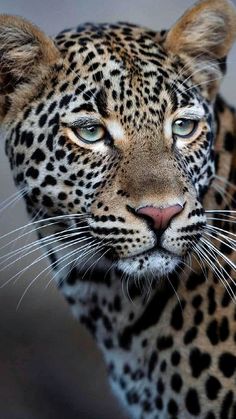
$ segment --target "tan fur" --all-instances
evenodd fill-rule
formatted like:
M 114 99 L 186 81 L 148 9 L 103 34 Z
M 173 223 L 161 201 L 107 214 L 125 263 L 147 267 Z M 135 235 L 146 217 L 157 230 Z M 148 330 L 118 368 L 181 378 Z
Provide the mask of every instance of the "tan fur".
M 196 56 L 201 53 L 216 58 L 223 58 L 229 51 L 236 37 L 236 12 L 235 8 L 231 2 L 227 0 L 204 0 L 199 2 L 192 8 L 185 13 L 172 28 L 168 33 L 165 45 L 170 50 L 175 53 L 185 53 L 191 56 Z
M 34 25 L 20 17 L 5 15 L 0 15 L 0 94 L 8 94 L 13 95 L 19 83 L 24 84 L 21 87 L 21 99 L 17 106 L 20 110 L 24 103 L 25 95 L 28 99 L 35 91 L 34 87 L 43 79 L 48 68 L 56 62 L 60 56 L 59 52 L 54 44 L 54 42 Z M 0 96 L 0 103 L 1 107 L 0 112 L 2 118 L 5 114 L 6 103 L 3 96 Z
M 219 66 L 218 60 L 226 57 L 236 38 L 236 9 L 230 1 L 226 0 L 204 0 L 199 2 L 192 8 L 185 13 L 169 31 L 165 43 L 165 47 L 171 52 L 178 55 L 183 55 L 189 59 L 189 67 L 197 76 L 195 82 L 206 85 L 206 95 L 211 100 L 214 98 L 218 90 L 222 75 Z

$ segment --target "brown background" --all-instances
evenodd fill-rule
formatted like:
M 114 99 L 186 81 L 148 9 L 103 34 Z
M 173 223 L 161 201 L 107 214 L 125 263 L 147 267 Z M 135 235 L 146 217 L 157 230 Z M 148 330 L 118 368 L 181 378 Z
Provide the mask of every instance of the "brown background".
M 16 282 L 14 276 L 20 270 L 32 263 L 39 254 L 35 254 L 30 257 L 20 260 L 0 273 L 0 419 L 120 419 L 125 418 L 121 408 L 111 394 L 105 378 L 105 368 L 100 355 L 90 337 L 71 316 L 67 306 L 51 282 L 47 288 L 51 276 L 39 277 L 28 290 L 18 310 L 17 305 L 26 287 L 47 264 L 41 263 L 31 267 Z M 168 28 L 187 7 L 191 6 L 194 2 L 189 0 L 71 0 L 64 1 L 56 0 L 0 0 L 0 9 L 2 13 L 18 14 L 31 20 L 51 35 L 55 35 L 62 29 L 76 25 L 85 21 L 112 22 L 120 20 L 143 24 L 154 29 Z M 28 222 L 22 202 L 18 202 L 0 213 L 0 236 Z M 1 139 L 0 143 L 0 202 L 12 195 L 15 191 Z M 236 48 L 234 48 L 229 58 L 228 76 L 222 87 L 222 91 L 230 102 L 236 106 L 235 74 L 236 70 Z M 19 240 L 14 248 L 25 244 L 26 240 Z M 1 238 L 0 246 L 5 242 Z M 11 281 L 5 285 L 4 284 L 13 277 Z M 2 249 L 1 254 L 7 251 Z

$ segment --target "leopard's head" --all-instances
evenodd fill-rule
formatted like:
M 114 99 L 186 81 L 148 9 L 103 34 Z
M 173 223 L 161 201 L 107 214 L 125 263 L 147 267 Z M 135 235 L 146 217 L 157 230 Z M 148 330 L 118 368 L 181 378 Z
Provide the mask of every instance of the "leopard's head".
M 236 35 L 236 13 L 230 2 L 223 0 L 206 0 L 199 2 L 190 10 L 168 31 L 157 32 L 125 23 L 114 25 L 87 25 L 62 32 L 53 41 L 28 22 L 16 17 L 2 16 L 0 20 L 0 53 L 1 117 L 7 140 L 7 150 L 15 180 L 19 188 L 24 189 L 28 207 L 32 214 L 41 211 L 42 217 L 49 217 L 56 214 L 70 216 L 67 220 L 76 220 L 77 215 L 82 214 L 87 234 L 101 244 L 101 252 L 108 248 L 107 256 L 116 262 L 119 269 L 129 274 L 162 276 L 174 270 L 178 264 L 193 248 L 201 235 L 205 225 L 203 200 L 214 176 L 214 141 L 217 128 L 214 107 L 220 82 L 225 71 L 226 57 Z

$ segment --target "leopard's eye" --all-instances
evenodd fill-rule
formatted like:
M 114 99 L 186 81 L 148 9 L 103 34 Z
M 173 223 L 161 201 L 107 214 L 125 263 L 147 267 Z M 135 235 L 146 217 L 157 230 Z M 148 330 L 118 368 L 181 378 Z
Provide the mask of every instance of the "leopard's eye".
M 175 136 L 183 138 L 190 138 L 197 128 L 198 124 L 198 121 L 189 119 L 177 119 L 172 125 L 172 132 Z
M 90 125 L 92 126 L 82 127 L 76 127 L 74 130 L 79 139 L 87 143 L 94 143 L 101 140 L 105 137 L 106 132 L 105 128 L 101 125 Z

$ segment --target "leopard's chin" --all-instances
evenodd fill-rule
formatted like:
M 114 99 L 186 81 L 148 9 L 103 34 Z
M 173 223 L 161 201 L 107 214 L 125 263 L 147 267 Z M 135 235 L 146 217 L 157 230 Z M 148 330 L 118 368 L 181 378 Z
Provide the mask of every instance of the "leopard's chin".
M 169 274 L 174 271 L 181 262 L 182 258 L 167 251 L 157 249 L 159 250 L 154 250 L 138 255 L 119 260 L 117 263 L 117 268 L 125 274 L 139 277 L 143 276 L 145 277 L 150 276 L 155 279 L 159 279 Z

